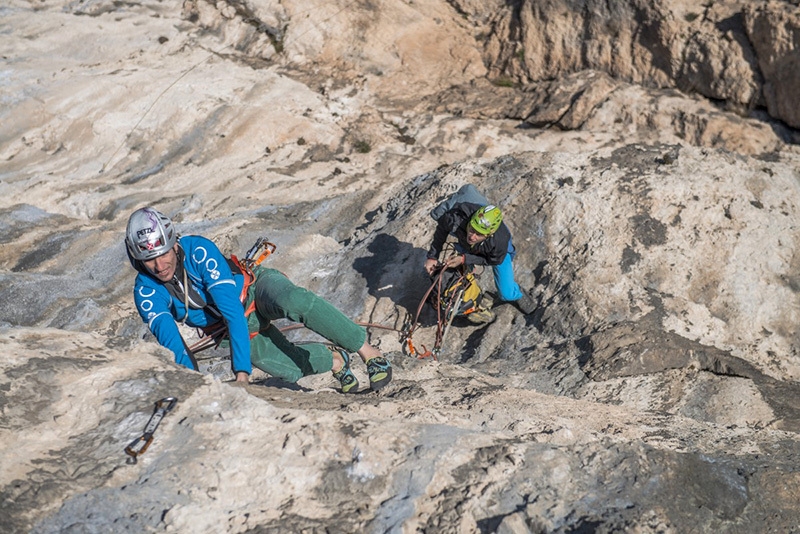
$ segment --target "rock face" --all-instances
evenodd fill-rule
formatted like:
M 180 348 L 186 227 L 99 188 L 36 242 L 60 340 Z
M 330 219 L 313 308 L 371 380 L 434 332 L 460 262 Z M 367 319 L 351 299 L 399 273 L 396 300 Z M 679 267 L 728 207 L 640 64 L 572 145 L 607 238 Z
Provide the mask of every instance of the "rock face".
M 800 522 L 798 465 L 800 420 L 800 257 L 796 222 L 800 217 L 800 152 L 795 145 L 797 7 L 791 3 L 572 2 L 418 1 L 406 3 L 192 1 L 174 4 L 50 1 L 3 6 L 0 38 L 7 63 L 0 114 L 0 347 L 0 530 L 4 532 L 562 532 L 789 532 Z M 130 294 L 133 276 L 121 240 L 129 212 L 148 203 L 170 215 L 182 234 L 206 234 L 226 252 L 239 255 L 263 235 L 279 247 L 268 262 L 361 322 L 395 366 L 395 380 L 380 393 L 338 394 L 328 373 L 288 384 L 260 373 L 239 387 L 220 379 L 227 365 L 223 349 L 202 352 L 204 374 L 177 367 L 134 314 Z M 407 354 L 404 334 L 431 282 L 421 269 L 434 227 L 429 210 L 468 182 L 501 207 L 514 236 L 516 277 L 537 301 L 537 311 L 524 317 L 512 303 L 495 302 L 496 321 L 484 326 L 456 320 L 436 361 Z M 142 434 L 158 399 L 178 398 L 136 464 L 127 464 L 124 448 Z M 413 338 L 416 347 L 433 346 L 436 316 L 423 306 Z M 491 272 L 478 277 L 488 298 L 494 291 Z M 366 368 L 358 361 L 353 372 L 366 384 Z M 312 340 L 308 331 L 296 330 L 292 339 Z
M 748 111 L 766 104 L 770 115 L 796 128 L 800 127 L 797 108 L 792 99 L 793 88 L 797 87 L 798 37 L 800 22 L 796 4 L 788 2 L 717 2 L 700 5 L 689 2 L 648 2 L 636 0 L 621 2 L 551 0 L 544 2 L 528 0 L 518 3 L 515 9 L 498 9 L 491 25 L 491 36 L 484 46 L 490 77 L 508 76 L 523 83 L 556 79 L 587 69 L 602 71 L 615 78 L 651 87 L 674 88 L 724 102 L 731 107 Z
M 766 4 L 747 7 L 745 21 L 748 35 L 758 56 L 758 65 L 764 80 L 762 92 L 771 116 L 779 118 L 796 128 L 800 125 L 800 112 L 795 104 L 795 99 L 792 88 L 798 85 L 798 62 L 800 62 L 800 17 L 796 4 L 770 2 Z

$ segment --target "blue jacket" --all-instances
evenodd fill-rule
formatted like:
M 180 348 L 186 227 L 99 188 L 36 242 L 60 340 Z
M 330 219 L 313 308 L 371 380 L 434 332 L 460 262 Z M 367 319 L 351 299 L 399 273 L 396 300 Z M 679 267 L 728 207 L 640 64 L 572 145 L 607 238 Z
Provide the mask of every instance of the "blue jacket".
M 220 312 L 229 332 L 233 372 L 252 372 L 248 327 L 240 297 L 244 282 L 244 275 L 232 273 L 226 258 L 212 241 L 200 236 L 181 236 L 178 241 L 185 254 L 183 265 L 187 275 L 187 283 L 211 306 Z M 186 307 L 183 301 L 176 299 L 160 281 L 140 270 L 134 285 L 134 299 L 137 310 L 160 344 L 174 352 L 176 363 L 197 370 L 196 363 L 180 334 L 176 321 L 186 315 Z M 206 327 L 218 322 L 219 318 L 207 309 L 193 308 L 190 304 L 185 323 L 192 327 Z

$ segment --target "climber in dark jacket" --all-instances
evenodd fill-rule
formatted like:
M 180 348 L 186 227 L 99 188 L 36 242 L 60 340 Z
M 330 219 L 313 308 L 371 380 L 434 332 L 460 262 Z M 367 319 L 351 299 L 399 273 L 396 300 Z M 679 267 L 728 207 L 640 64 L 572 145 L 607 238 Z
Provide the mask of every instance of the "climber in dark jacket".
M 439 264 L 439 258 L 448 235 L 453 235 L 457 239 L 456 254 L 442 260 L 444 268 L 455 268 L 461 265 L 484 265 L 492 268 L 496 288 L 500 301 L 514 301 L 524 314 L 532 313 L 537 306 L 529 294 L 521 290 L 514 277 L 512 261 L 516 253 L 510 232 L 503 220 L 503 215 L 500 209 L 494 205 L 469 202 L 457 202 L 440 214 L 433 213 L 432 217 L 438 215 L 436 229 L 423 267 L 431 276 Z

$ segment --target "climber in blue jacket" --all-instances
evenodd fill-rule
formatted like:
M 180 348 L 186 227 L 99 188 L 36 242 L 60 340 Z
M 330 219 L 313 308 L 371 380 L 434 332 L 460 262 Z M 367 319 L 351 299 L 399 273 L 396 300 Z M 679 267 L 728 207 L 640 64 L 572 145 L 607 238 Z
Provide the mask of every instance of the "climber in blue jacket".
M 180 334 L 176 320 L 197 328 L 209 327 L 222 321 L 226 325 L 231 349 L 232 369 L 238 382 L 248 382 L 253 365 L 273 376 L 292 382 L 306 376 L 331 370 L 340 383 L 344 392 L 357 392 L 359 383 L 350 369 L 350 352 L 357 352 L 366 364 L 372 391 L 384 387 L 391 379 L 391 365 L 379 350 L 367 342 L 365 329 L 346 317 L 330 303 L 310 291 L 295 285 L 279 271 L 258 266 L 253 271 L 255 281 L 245 288 L 245 278 L 236 264 L 225 257 L 213 242 L 203 236 L 179 236 L 169 218 L 149 206 L 135 211 L 129 218 L 125 242 L 131 264 L 138 272 L 134 287 L 134 299 L 137 310 L 160 344 L 172 351 L 178 364 L 197 370 L 197 362 Z M 331 342 L 334 348 L 322 343 L 294 345 L 270 322 L 283 317 L 302 323 Z M 244 310 L 253 310 L 248 316 Z

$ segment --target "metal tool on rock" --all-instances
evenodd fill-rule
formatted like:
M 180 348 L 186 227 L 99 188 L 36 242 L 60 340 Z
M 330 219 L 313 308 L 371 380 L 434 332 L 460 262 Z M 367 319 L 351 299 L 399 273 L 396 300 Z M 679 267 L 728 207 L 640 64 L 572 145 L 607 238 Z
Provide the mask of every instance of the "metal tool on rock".
M 144 453 L 153 441 L 153 435 L 165 415 L 173 409 L 178 399 L 174 397 L 165 397 L 155 403 L 155 407 L 154 412 L 146 425 L 142 435 L 131 442 L 123 451 L 130 457 L 126 460 L 128 464 L 136 464 L 138 456 Z

